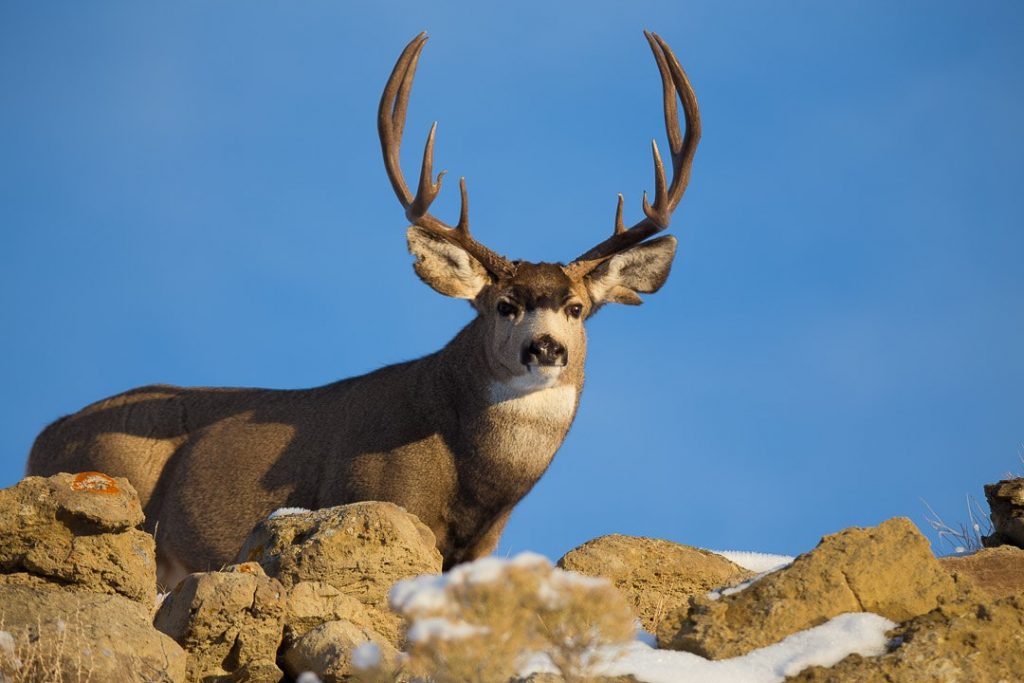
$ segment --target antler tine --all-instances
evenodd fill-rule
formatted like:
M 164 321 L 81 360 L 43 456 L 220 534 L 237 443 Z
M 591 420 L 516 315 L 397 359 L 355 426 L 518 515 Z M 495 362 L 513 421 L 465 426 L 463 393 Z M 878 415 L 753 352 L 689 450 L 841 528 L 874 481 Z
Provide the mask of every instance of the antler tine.
M 665 126 L 671 154 L 672 178 L 670 183 L 666 183 L 665 170 L 656 142 L 652 142 L 652 151 L 655 170 L 655 192 L 653 204 L 649 203 L 646 191 L 641 202 L 646 217 L 626 230 L 623 226 L 621 216 L 623 199 L 619 196 L 614 234 L 575 259 L 567 268 L 571 278 L 580 279 L 610 257 L 639 243 L 668 227 L 672 213 L 681 199 L 688 184 L 693 159 L 701 134 L 699 110 L 695 94 L 686 74 L 668 44 L 657 34 L 645 31 L 644 34 L 651 48 L 661 77 Z M 678 115 L 677 96 L 681 102 L 685 119 L 685 135 L 681 130 Z
M 386 171 L 395 193 L 405 210 L 407 219 L 414 224 L 463 248 L 481 263 L 489 272 L 498 277 L 510 275 L 515 269 L 510 261 L 492 251 L 472 238 L 469 231 L 468 210 L 468 197 L 464 177 L 460 182 L 461 207 L 459 223 L 454 228 L 427 212 L 440 191 L 445 171 L 441 171 L 433 180 L 433 150 L 437 124 L 432 125 L 425 145 L 416 195 L 411 193 L 402 173 L 400 163 L 400 149 L 410 94 L 419 58 L 428 36 L 423 31 L 406 46 L 395 65 L 383 92 L 378 111 L 378 129 Z

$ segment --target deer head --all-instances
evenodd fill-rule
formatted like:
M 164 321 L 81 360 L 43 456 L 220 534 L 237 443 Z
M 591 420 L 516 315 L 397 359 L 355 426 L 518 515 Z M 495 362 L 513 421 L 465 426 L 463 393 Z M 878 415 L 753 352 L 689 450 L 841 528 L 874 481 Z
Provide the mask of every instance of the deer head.
M 654 203 L 650 204 L 645 191 L 642 204 L 644 218 L 627 229 L 623 222 L 623 196 L 619 194 L 613 234 L 568 264 L 540 263 L 506 259 L 474 239 L 470 232 L 465 178 L 460 179 L 461 205 L 459 221 L 454 227 L 429 214 L 429 207 L 440 191 L 445 171 L 432 175 L 436 121 L 427 136 L 416 193 L 411 193 L 400 168 L 399 153 L 409 98 L 418 61 L 428 36 L 423 32 L 411 41 L 399 57 L 383 93 L 378 112 L 378 127 L 386 171 L 410 224 L 407 233 L 409 249 L 416 259 L 414 269 L 423 281 L 441 294 L 469 300 L 477 312 L 484 332 L 487 363 L 497 380 L 527 392 L 553 386 L 566 369 L 583 363 L 586 345 L 583 322 L 606 303 L 641 304 L 640 294 L 657 292 L 667 279 L 675 253 L 676 239 L 670 236 L 648 239 L 665 229 L 688 184 L 692 162 L 700 136 L 700 117 L 695 95 L 686 74 L 668 45 L 656 34 L 645 32 L 661 76 L 665 124 L 671 153 L 672 180 L 668 183 L 657 143 L 652 142 L 655 173 Z M 685 135 L 679 126 L 677 97 L 682 104 L 685 120 Z

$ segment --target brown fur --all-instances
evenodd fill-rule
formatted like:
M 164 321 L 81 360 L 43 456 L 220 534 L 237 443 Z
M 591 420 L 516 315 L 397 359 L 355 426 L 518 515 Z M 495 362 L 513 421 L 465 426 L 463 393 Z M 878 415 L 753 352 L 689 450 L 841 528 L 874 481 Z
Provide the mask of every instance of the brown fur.
M 514 341 L 510 357 L 501 350 L 518 324 L 494 313 L 497 299 L 514 295 L 524 306 L 578 301 L 594 307 L 584 284 L 569 282 L 558 265 L 523 263 L 512 281 L 486 282 L 473 300 L 480 314 L 440 351 L 417 360 L 309 390 L 141 387 L 96 403 L 45 428 L 35 443 L 28 462 L 29 474 L 49 475 L 61 471 L 96 470 L 129 478 L 140 492 L 149 530 L 156 530 L 160 565 L 194 571 L 215 568 L 231 561 L 249 530 L 272 510 L 285 506 L 317 508 L 364 500 L 384 500 L 398 503 L 421 518 L 434 532 L 447 566 L 492 552 L 511 510 L 545 471 L 572 423 L 582 385 L 586 343 L 582 320 L 572 320 L 558 304 L 549 314 L 566 322 L 556 332 L 569 351 L 569 362 L 546 389 L 520 390 L 512 385 L 525 374 L 517 355 L 523 341 Z M 454 278 L 429 254 L 433 272 L 427 283 Z M 665 270 L 671 261 L 671 250 L 662 255 Z
M 688 182 L 689 168 L 700 132 L 695 96 L 675 57 L 658 36 L 646 34 L 659 66 L 665 98 L 680 96 L 688 126 L 682 138 L 675 109 L 666 105 L 666 125 L 672 149 L 673 180 L 666 186 L 660 157 L 654 153 L 658 182 L 653 206 L 644 204 L 646 218 L 627 230 L 622 226 L 621 195 L 615 233 L 569 265 L 510 261 L 497 255 L 469 236 L 465 184 L 462 217 L 453 229 L 426 212 L 441 184 L 431 180 L 433 130 L 424 154 L 423 179 L 413 197 L 398 168 L 398 145 L 415 64 L 426 37 L 420 34 L 403 52 L 382 97 L 378 122 L 387 173 L 410 222 L 407 237 L 417 275 L 443 295 L 470 300 L 479 315 L 441 350 L 423 358 L 317 388 L 303 390 L 143 387 L 97 402 L 48 426 L 38 437 L 29 456 L 27 473 L 39 475 L 94 470 L 128 478 L 140 493 L 148 529 L 156 533 L 160 580 L 170 586 L 186 572 L 216 568 L 231 561 L 251 528 L 274 509 L 286 506 L 312 509 L 366 500 L 391 501 L 414 513 L 433 530 L 446 567 L 492 552 L 512 509 L 544 473 L 571 426 L 582 389 L 586 342 L 583 321 L 605 303 L 640 304 L 640 293 L 657 292 L 669 274 L 677 243 L 673 237 L 648 238 L 665 227 Z

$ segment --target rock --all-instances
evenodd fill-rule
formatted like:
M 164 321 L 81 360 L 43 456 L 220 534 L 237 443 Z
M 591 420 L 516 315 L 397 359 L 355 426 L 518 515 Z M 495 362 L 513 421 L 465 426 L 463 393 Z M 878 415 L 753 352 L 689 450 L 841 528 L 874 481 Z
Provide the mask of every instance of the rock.
M 152 627 L 148 608 L 119 595 L 105 595 L 82 591 L 67 591 L 26 586 L 0 585 L 0 622 L 3 632 L 10 633 L 11 649 L 21 665 L 15 673 L 9 651 L 0 650 L 0 681 L 5 668 L 12 681 L 59 681 L 73 683 L 116 681 L 128 683 L 158 681 L 185 682 L 186 654 L 174 641 Z
M 383 661 L 394 662 L 398 659 L 398 651 L 380 635 L 368 628 L 343 620 L 325 622 L 305 634 L 293 645 L 284 652 L 283 659 L 287 673 L 295 678 L 304 671 L 311 671 L 319 676 L 324 683 L 332 683 L 352 680 L 353 669 L 352 654 L 356 647 L 368 643 L 372 643 L 377 646 Z
M 413 515 L 396 505 L 383 502 L 364 502 L 270 518 L 260 523 L 246 540 L 238 557 L 239 561 L 257 561 L 268 575 L 277 578 L 288 589 L 303 581 L 327 583 L 343 594 L 354 597 L 367 608 L 372 628 L 397 646 L 401 637 L 401 619 L 387 607 L 387 593 L 395 582 L 406 577 L 440 573 L 442 560 L 431 531 Z
M 601 536 L 571 550 L 558 561 L 557 567 L 591 576 L 608 578 L 626 597 L 646 631 L 656 634 L 664 618 L 687 605 L 690 596 L 704 594 L 713 589 L 734 584 L 752 577 L 753 573 L 712 552 L 659 539 L 619 535 Z
M 924 615 L 916 617 L 901 625 L 892 632 L 895 648 L 881 657 L 849 656 L 831 668 L 813 667 L 788 680 L 804 683 L 850 683 L 864 681 L 897 681 L 901 683 L 990 683 L 1018 681 L 1024 668 L 1024 594 L 1019 593 L 994 601 L 966 606 L 962 603 L 944 605 Z
M 928 542 L 911 522 L 904 518 L 893 518 L 874 528 L 851 528 L 824 538 L 814 550 L 799 557 L 788 567 L 767 575 L 744 590 L 715 600 L 703 595 L 693 598 L 679 630 L 667 645 L 673 649 L 685 650 L 712 659 L 734 657 L 776 642 L 791 634 L 820 624 L 841 613 L 868 611 L 901 622 L 934 609 L 942 601 L 954 600 L 959 593 L 954 581 L 933 556 Z
M 942 557 L 938 560 L 949 572 L 966 576 L 988 599 L 996 599 L 1024 592 L 1024 549 L 1006 545 L 997 547 L 985 548 L 969 555 Z
M 984 545 L 991 547 L 1006 544 L 1024 548 L 1024 478 L 1014 478 L 987 485 L 984 488 L 991 512 L 990 516 L 993 524 L 993 534 L 982 538 Z
M 135 527 L 142 523 L 143 515 L 136 492 L 127 480 L 92 472 L 74 475 L 63 473 L 48 478 L 28 477 L 12 487 L 0 490 L 0 574 L 26 574 L 63 587 L 102 593 L 119 594 L 148 606 L 154 603 L 156 591 L 154 538 Z M 0 583 L 25 583 L 30 580 L 23 578 L 0 579 Z
M 229 566 L 225 571 L 190 574 L 163 601 L 154 619 L 156 628 L 170 636 L 188 652 L 188 680 L 193 681 L 246 681 L 276 683 L 283 675 L 274 663 L 281 640 L 285 610 L 285 591 L 279 582 L 266 576 L 256 563 Z M 255 672 L 261 672 L 259 678 L 254 678 Z
M 287 643 L 293 643 L 315 627 L 326 622 L 344 620 L 359 626 L 370 627 L 373 621 L 366 608 L 354 597 L 347 595 L 328 583 L 316 581 L 301 581 L 288 590 L 286 599 L 287 609 L 285 620 L 285 638 Z

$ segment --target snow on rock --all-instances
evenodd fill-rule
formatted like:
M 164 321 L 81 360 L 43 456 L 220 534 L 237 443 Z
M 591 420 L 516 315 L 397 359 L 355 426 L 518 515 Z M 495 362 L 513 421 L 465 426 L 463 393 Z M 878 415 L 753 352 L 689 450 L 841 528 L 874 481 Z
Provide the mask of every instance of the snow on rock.
M 267 519 L 274 519 L 291 515 L 301 514 L 311 512 L 311 510 L 300 507 L 283 507 L 275 510 L 268 515 Z
M 725 558 L 746 569 L 763 574 L 779 569 L 792 563 L 795 558 L 791 556 L 745 551 L 728 551 L 709 550 L 712 552 Z
M 773 568 L 762 572 L 754 576 L 747 580 L 735 585 L 721 588 L 710 591 L 705 595 L 712 600 L 717 600 L 724 596 L 732 595 L 742 591 L 769 575 L 789 565 L 783 564 Z
M 619 658 L 604 667 L 600 674 L 608 676 L 632 676 L 647 683 L 776 683 L 810 666 L 831 666 L 851 654 L 874 656 L 885 653 L 887 643 L 886 632 L 895 627 L 896 623 L 872 613 L 846 613 L 838 616 L 819 626 L 793 634 L 778 643 L 751 652 L 743 656 L 720 660 L 711 660 L 689 653 L 653 649 L 638 641 L 627 647 Z

